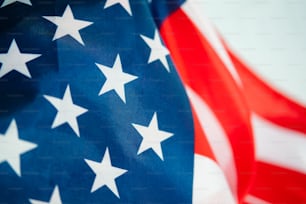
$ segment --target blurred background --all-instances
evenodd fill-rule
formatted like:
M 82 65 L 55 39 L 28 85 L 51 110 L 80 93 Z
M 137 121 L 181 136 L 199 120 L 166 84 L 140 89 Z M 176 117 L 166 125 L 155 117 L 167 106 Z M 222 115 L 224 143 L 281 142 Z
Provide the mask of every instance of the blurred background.
M 234 51 L 264 80 L 287 96 L 305 106 L 306 104 L 306 11 L 306 1 L 302 0 L 201 0 L 193 0 L 196 1 L 203 15 L 209 18 Z

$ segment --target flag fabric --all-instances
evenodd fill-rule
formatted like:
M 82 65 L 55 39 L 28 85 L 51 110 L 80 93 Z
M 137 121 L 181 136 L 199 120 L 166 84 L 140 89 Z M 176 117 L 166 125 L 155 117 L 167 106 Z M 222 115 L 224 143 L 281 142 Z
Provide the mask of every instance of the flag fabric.
M 1 1 L 0 72 L 0 203 L 154 203 L 192 203 L 193 164 L 194 152 L 193 126 L 190 106 L 181 82 L 171 61 L 167 50 L 163 45 L 152 17 L 147 2 L 141 1 L 33 1 L 6 1 Z
M 306 203 L 305 153 L 306 111 L 304 106 L 286 97 L 253 73 L 251 68 L 234 53 L 222 37 L 197 8 L 194 1 L 178 1 L 154 0 L 150 1 L 126 0 L 65 1 L 3 0 L 0 7 L 0 203 L 260 203 Z
M 179 72 L 191 102 L 195 124 L 195 151 L 196 155 L 209 157 L 218 164 L 223 171 L 228 183 L 228 190 L 233 196 L 233 202 L 260 203 L 306 203 L 305 150 L 305 143 L 306 111 L 304 106 L 288 98 L 273 88 L 257 76 L 251 70 L 230 48 L 218 32 L 200 12 L 204 12 L 198 9 L 195 1 L 187 1 L 182 6 L 163 21 L 161 25 L 161 33 L 166 45 L 169 49 L 173 60 Z M 221 197 L 226 189 L 223 184 L 218 187 L 212 187 L 212 191 L 207 191 L 209 185 L 204 191 L 199 190 L 197 198 L 199 202 L 218 203 L 225 203 L 230 202 L 228 198 Z M 211 125 L 212 121 L 220 125 Z M 219 137 L 215 135 L 226 135 Z

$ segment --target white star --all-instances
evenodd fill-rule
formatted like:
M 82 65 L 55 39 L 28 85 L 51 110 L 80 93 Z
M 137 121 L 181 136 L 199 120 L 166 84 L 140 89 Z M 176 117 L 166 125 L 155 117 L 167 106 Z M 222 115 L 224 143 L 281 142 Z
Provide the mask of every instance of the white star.
M 158 124 L 157 115 L 155 112 L 149 125 L 150 126 L 144 126 L 136 124 L 132 124 L 134 127 L 142 137 L 143 138 L 140 146 L 138 150 L 138 155 L 145 151 L 149 149 L 151 149 L 159 156 L 161 160 L 164 160 L 161 146 L 161 142 L 173 136 L 173 133 L 168 132 L 159 130 L 158 128 Z
M 28 200 L 32 203 L 30 204 L 62 204 L 62 203 L 59 191 L 58 186 L 56 186 L 53 191 L 49 202 L 45 202 L 37 200 L 32 199 Z
M 126 73 L 122 71 L 122 66 L 119 54 L 118 54 L 114 63 L 113 67 L 108 67 L 100 64 L 96 64 L 100 70 L 105 76 L 106 80 L 99 93 L 99 95 L 101 95 L 109 91 L 114 90 L 124 103 L 126 102 L 124 86 L 128 83 L 138 78 L 137 76 L 131 75 Z
M 30 5 L 32 5 L 30 0 L 4 0 L 1 6 L 1 8 L 6 6 L 10 4 L 12 4 L 16 2 L 18 2 L 32 6 Z
M 154 62 L 154 61 L 159 59 L 169 73 L 170 71 L 169 65 L 166 58 L 166 57 L 169 53 L 168 49 L 164 46 L 162 44 L 158 33 L 157 30 L 155 30 L 154 39 L 149 38 L 143 35 L 140 35 L 141 37 L 151 49 L 150 57 L 149 58 L 148 63 Z
M 51 128 L 55 128 L 65 123 L 69 123 L 68 124 L 73 130 L 77 135 L 79 138 L 80 136 L 79 129 L 77 119 L 77 117 L 83 114 L 88 111 L 88 110 L 80 106 L 74 104 L 72 100 L 70 89 L 69 85 L 67 85 L 63 98 L 61 99 L 56 98 L 52 96 L 44 95 L 44 96 L 57 110 L 58 111 Z
M 0 78 L 7 74 L 8 73 L 14 70 L 30 78 L 31 78 L 28 68 L 26 64 L 28 62 L 41 56 L 41 54 L 27 54 L 21 53 L 15 39 L 13 39 L 11 43 L 7 53 L 5 54 L 0 54 L 0 63 L 2 63 L 2 65 L 0 71 Z
M 20 158 L 21 154 L 23 154 L 37 147 L 37 145 L 33 143 L 29 142 L 19 139 L 17 126 L 15 120 L 14 121 L 13 119 L 4 135 L 0 134 L 0 164 L 3 162 L 7 161 L 8 163 L 16 173 L 19 176 L 21 176 Z
M 55 16 L 44 16 L 42 17 L 57 25 L 57 28 L 55 33 L 53 39 L 54 40 L 58 39 L 67 35 L 69 35 L 76 40 L 81 44 L 84 45 L 84 43 L 79 32 L 79 30 L 80 30 L 92 24 L 92 22 L 81 20 L 79 20 L 75 19 L 71 9 L 69 5 L 67 5 L 66 9 L 61 17 Z
M 116 4 L 120 4 L 128 13 L 131 17 L 132 15 L 131 9 L 130 7 L 129 0 L 107 0 L 105 4 L 104 9 L 105 9 L 112 6 Z
M 93 192 L 102 187 L 105 185 L 119 198 L 120 198 L 115 180 L 116 179 L 123 174 L 127 172 L 127 170 L 119 168 L 112 166 L 108 148 L 107 148 L 101 162 L 97 162 L 85 159 L 85 161 L 96 175 L 95 178 L 94 182 L 92 186 L 91 192 Z

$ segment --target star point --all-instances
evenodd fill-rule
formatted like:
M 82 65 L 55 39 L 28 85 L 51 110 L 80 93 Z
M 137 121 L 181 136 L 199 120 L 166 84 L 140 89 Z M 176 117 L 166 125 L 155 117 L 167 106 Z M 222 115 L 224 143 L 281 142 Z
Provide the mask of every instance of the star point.
M 80 34 L 80 30 L 85 28 L 94 23 L 92 22 L 75 19 L 72 11 L 70 6 L 68 4 L 62 16 L 44 16 L 42 17 L 51 22 L 57 26 L 57 28 L 53 38 L 53 41 L 61 38 L 67 35 L 71 36 L 74 39 L 84 46 L 85 45 L 82 38 Z
M 74 104 L 73 102 L 69 85 L 67 85 L 64 95 L 62 99 L 57 98 L 52 96 L 44 95 L 45 99 L 49 101 L 57 110 L 58 111 L 54 120 L 51 128 L 55 128 L 65 123 L 67 123 L 72 129 L 78 137 L 80 137 L 79 126 L 78 127 L 77 117 L 78 117 L 88 111 L 88 110 L 80 106 Z
M 23 140 L 19 139 L 19 137 L 17 125 L 15 120 L 12 120 L 5 134 L 4 135 L 0 134 L 0 164 L 6 161 L 20 178 L 21 176 L 21 168 L 20 159 L 21 155 L 30 151 L 37 147 L 37 145 L 33 143 Z
M 168 139 L 173 136 L 173 133 L 168 132 L 160 130 L 159 131 L 158 124 L 157 113 L 155 112 L 148 126 L 144 126 L 137 124 L 132 124 L 133 126 L 141 136 L 142 137 L 142 141 L 139 148 L 137 153 L 138 155 L 146 151 L 147 150 L 151 149 L 159 156 L 161 160 L 164 160 L 163 155 L 161 144 L 161 142 L 162 142 Z
M 129 74 L 128 74 L 122 71 L 122 66 L 119 54 L 118 54 L 115 61 L 113 66 L 109 67 L 96 63 L 97 66 L 104 75 L 106 78 L 106 80 L 101 89 L 99 93 L 99 95 L 101 95 L 112 90 L 114 90 L 124 103 L 126 103 L 125 90 L 124 88 L 125 84 L 129 83 L 138 78 L 139 77 Z
M 3 3 L 2 3 L 0 8 L 1 8 L 14 3 L 17 2 L 18 2 L 28 5 L 32 6 L 32 4 L 30 0 L 4 0 Z
M 49 202 L 45 202 L 37 200 L 31 199 L 28 200 L 32 203 L 30 204 L 62 204 L 62 203 L 59 190 L 58 186 L 56 186 L 53 191 Z
M 130 16 L 132 16 L 132 12 L 130 7 L 129 0 L 107 0 L 105 4 L 104 9 L 105 9 L 112 6 L 116 4 L 120 4 L 127 12 Z
M 41 56 L 41 54 L 31 54 L 21 53 L 15 39 L 13 39 L 8 50 L 6 54 L 0 53 L 0 63 L 2 63 L 2 65 L 0 68 L 0 78 L 12 71 L 16 71 L 20 73 L 29 78 L 31 78 L 31 75 L 26 64 L 26 63 L 31 61 Z
M 87 164 L 95 174 L 95 179 L 91 189 L 91 193 L 95 192 L 95 191 L 104 186 L 105 186 L 110 190 L 119 198 L 120 198 L 117 186 L 115 179 L 116 179 L 127 172 L 127 170 L 112 166 L 111 161 L 111 160 L 108 148 L 107 147 L 101 162 L 97 162 L 90 160 L 84 159 Z
M 157 30 L 155 30 L 154 39 L 149 38 L 143 35 L 140 35 L 141 37 L 150 48 L 151 50 L 148 62 L 149 63 L 153 62 L 157 60 L 161 60 L 160 61 L 168 72 L 170 72 L 169 64 L 168 63 L 166 57 L 169 53 L 168 49 L 163 45 L 162 44 L 162 43 Z

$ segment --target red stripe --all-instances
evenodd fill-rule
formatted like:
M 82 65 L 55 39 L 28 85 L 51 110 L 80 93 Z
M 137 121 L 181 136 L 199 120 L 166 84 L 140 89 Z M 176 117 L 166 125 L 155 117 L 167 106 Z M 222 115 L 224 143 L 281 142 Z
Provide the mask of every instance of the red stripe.
M 291 100 L 281 94 L 273 89 L 248 69 L 248 68 L 231 50 L 227 48 L 227 50 L 240 76 L 243 83 L 244 94 L 251 109 L 256 113 L 262 117 L 270 121 L 283 127 L 301 132 L 306 134 L 306 108 Z
M 276 166 L 261 162 L 258 162 L 257 167 L 257 176 L 253 186 L 251 190 L 251 194 L 271 203 L 301 204 L 306 203 L 306 178 L 305 174 L 303 174 L 286 169 Z
M 184 83 L 193 89 L 210 107 L 213 111 L 228 135 L 232 148 L 237 169 L 238 183 L 238 196 L 240 200 L 246 194 L 253 170 L 254 164 L 254 159 L 253 138 L 249 118 L 250 114 L 247 105 L 239 88 L 214 50 L 209 43 L 181 9 L 179 9 L 167 18 L 163 23 L 160 29 L 161 34 L 165 43 L 170 51 L 174 63 Z

